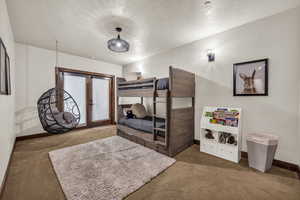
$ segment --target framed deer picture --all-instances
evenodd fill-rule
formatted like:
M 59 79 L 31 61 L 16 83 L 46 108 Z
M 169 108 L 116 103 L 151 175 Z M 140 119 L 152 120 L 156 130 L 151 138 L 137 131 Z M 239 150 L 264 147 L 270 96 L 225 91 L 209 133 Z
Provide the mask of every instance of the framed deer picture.
M 260 59 L 262 60 L 248 61 L 250 62 L 237 63 L 233 65 L 233 95 L 236 96 L 268 96 L 268 59 Z

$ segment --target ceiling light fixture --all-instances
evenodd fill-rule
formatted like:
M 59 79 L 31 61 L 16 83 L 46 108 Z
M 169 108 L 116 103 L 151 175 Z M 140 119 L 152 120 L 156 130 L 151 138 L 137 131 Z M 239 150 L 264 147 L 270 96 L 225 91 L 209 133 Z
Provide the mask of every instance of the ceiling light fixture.
M 121 52 L 125 52 L 129 51 L 129 48 L 130 46 L 128 42 L 122 39 L 121 40 L 120 33 L 122 30 L 122 28 L 118 27 L 117 26 L 115 30 L 119 33 L 118 34 L 117 38 L 110 39 L 107 43 L 108 47 L 111 51 L 121 53 Z

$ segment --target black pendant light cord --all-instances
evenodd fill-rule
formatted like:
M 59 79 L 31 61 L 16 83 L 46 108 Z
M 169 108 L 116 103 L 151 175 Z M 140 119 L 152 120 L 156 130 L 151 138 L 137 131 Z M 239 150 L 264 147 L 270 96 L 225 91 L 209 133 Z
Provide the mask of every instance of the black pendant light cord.
M 117 38 L 120 39 L 120 34 L 122 30 L 122 28 L 118 27 L 117 26 L 115 30 L 119 33 L 118 34 Z
M 58 41 L 56 39 L 56 67 L 58 67 Z

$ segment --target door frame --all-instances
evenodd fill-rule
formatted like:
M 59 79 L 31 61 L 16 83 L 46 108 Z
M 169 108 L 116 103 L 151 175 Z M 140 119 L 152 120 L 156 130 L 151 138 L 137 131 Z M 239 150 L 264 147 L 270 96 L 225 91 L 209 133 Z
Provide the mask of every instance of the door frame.
M 77 127 L 80 128 L 88 128 L 105 125 L 114 124 L 115 124 L 115 76 L 101 73 L 93 72 L 78 70 L 62 67 L 55 67 L 55 84 L 56 88 L 59 88 L 63 89 L 64 87 L 64 78 L 63 73 L 68 73 L 72 74 L 86 77 L 86 107 L 87 115 L 86 124 L 82 126 Z M 93 122 L 92 119 L 92 105 L 90 101 L 92 97 L 92 77 L 98 77 L 111 80 L 110 81 L 109 95 L 110 99 L 110 109 L 109 107 L 110 114 L 110 118 L 109 120 L 105 120 Z

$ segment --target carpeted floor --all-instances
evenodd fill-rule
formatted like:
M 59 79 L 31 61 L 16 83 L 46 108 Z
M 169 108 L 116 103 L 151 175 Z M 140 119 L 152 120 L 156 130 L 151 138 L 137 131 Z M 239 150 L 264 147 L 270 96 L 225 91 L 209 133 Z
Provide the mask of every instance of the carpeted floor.
M 270 173 L 261 173 L 248 168 L 246 160 L 242 160 L 240 164 L 236 164 L 199 152 L 199 145 L 194 145 L 175 157 L 177 162 L 157 177 L 137 191 L 126 198 L 128 200 L 141 200 L 145 199 L 154 200 L 197 200 L 205 199 L 214 200 L 223 199 L 238 200 L 279 200 L 283 199 L 288 200 L 300 200 L 300 182 L 295 173 L 277 167 L 273 167 Z M 77 131 L 65 134 L 17 142 L 13 155 L 7 181 L 2 200 L 65 200 L 65 198 L 50 162 L 47 152 L 57 149 L 115 135 L 116 130 L 114 126 Z

